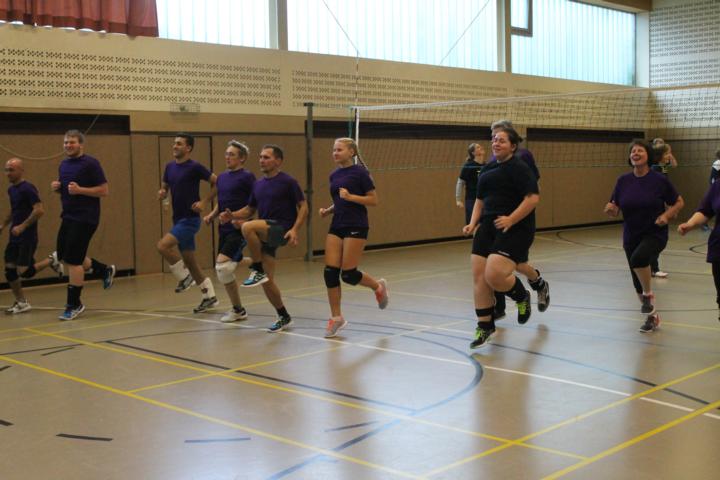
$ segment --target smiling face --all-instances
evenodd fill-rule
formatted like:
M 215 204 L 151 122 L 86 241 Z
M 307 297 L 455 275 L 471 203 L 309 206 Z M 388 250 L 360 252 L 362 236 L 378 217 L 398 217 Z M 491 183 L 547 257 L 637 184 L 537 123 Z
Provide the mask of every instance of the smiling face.
M 504 161 L 510 158 L 516 150 L 517 145 L 513 145 L 509 139 L 508 132 L 500 131 L 493 136 L 492 143 L 492 150 L 494 155 L 498 161 Z
M 343 167 L 348 166 L 352 164 L 352 158 L 356 153 L 352 147 L 348 142 L 336 141 L 333 147 L 333 159 L 335 163 L 339 166 Z
M 630 151 L 629 159 L 633 167 L 638 168 L 638 167 L 642 168 L 648 165 L 648 151 L 641 145 L 633 145 Z
M 175 137 L 172 149 L 174 158 L 181 161 L 189 158 L 192 147 L 189 146 L 186 138 L 182 137 Z
M 65 154 L 69 157 L 75 158 L 80 156 L 83 154 L 84 146 L 80 141 L 79 137 L 73 136 L 64 136 L 64 148 Z

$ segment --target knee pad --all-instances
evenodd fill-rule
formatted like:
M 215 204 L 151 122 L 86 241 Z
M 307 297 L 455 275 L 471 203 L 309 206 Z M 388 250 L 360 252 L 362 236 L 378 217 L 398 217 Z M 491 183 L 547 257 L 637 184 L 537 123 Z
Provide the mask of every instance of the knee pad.
M 37 271 L 34 266 L 35 265 L 30 265 L 21 275 L 20 273 L 20 277 L 24 279 L 28 279 L 33 277 L 36 275 Z
M 354 268 L 350 270 L 342 270 L 341 277 L 344 282 L 353 285 L 357 285 L 361 281 L 363 273 L 356 268 Z
M 215 268 L 218 280 L 224 285 L 231 283 L 235 281 L 235 270 L 237 266 L 237 262 L 229 261 L 216 263 Z
M 325 266 L 324 272 L 324 276 L 325 284 L 327 288 L 335 288 L 340 286 L 340 268 L 336 267 Z
M 16 267 L 5 267 L 5 276 L 8 282 L 12 282 L 16 281 L 19 277 Z

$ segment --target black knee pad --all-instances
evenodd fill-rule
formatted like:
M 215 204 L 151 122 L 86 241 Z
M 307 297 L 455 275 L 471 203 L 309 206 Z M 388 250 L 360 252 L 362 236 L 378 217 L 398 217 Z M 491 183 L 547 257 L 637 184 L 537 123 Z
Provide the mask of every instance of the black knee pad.
M 493 307 L 489 307 L 487 308 L 477 309 L 476 307 L 475 311 L 476 315 L 478 318 L 488 316 L 492 316 L 494 309 Z
M 37 271 L 34 266 L 35 265 L 30 265 L 21 275 L 20 273 L 20 277 L 24 279 L 28 279 L 33 277 L 36 275 Z
M 343 281 L 351 285 L 357 285 L 361 281 L 363 273 L 356 268 L 348 270 L 342 270 L 341 277 Z
M 340 268 L 336 267 L 325 266 L 324 272 L 324 276 L 325 284 L 327 288 L 335 288 L 340 286 Z
M 5 267 L 5 276 L 8 282 L 12 282 L 16 281 L 19 277 L 16 267 Z

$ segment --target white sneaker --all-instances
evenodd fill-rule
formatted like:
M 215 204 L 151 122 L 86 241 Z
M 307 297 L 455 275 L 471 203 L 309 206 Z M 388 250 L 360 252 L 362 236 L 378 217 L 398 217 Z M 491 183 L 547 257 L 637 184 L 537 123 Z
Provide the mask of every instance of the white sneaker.
M 16 300 L 13 305 L 9 308 L 5 310 L 6 314 L 17 314 L 25 312 L 30 311 L 32 307 L 27 301 L 21 302 Z
M 47 257 L 50 259 L 50 268 L 56 272 L 61 279 L 64 275 L 64 264 L 59 261 L 56 250 Z
M 238 311 L 233 307 L 220 318 L 221 322 L 225 323 L 229 323 L 237 321 L 242 321 L 247 320 L 248 316 L 246 311 L 244 307 L 240 307 Z
M 660 278 L 667 278 L 669 274 L 667 272 L 661 271 L 657 271 L 652 274 L 653 277 Z

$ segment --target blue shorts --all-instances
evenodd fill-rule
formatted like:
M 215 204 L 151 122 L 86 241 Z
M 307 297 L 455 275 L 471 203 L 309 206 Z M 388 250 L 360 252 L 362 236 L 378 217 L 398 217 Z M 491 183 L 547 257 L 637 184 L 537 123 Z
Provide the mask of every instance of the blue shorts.
M 178 247 L 180 251 L 193 251 L 196 249 L 195 244 L 195 236 L 198 232 L 201 225 L 201 221 L 200 217 L 189 217 L 180 219 L 177 223 L 174 224 L 170 232 L 178 241 Z

